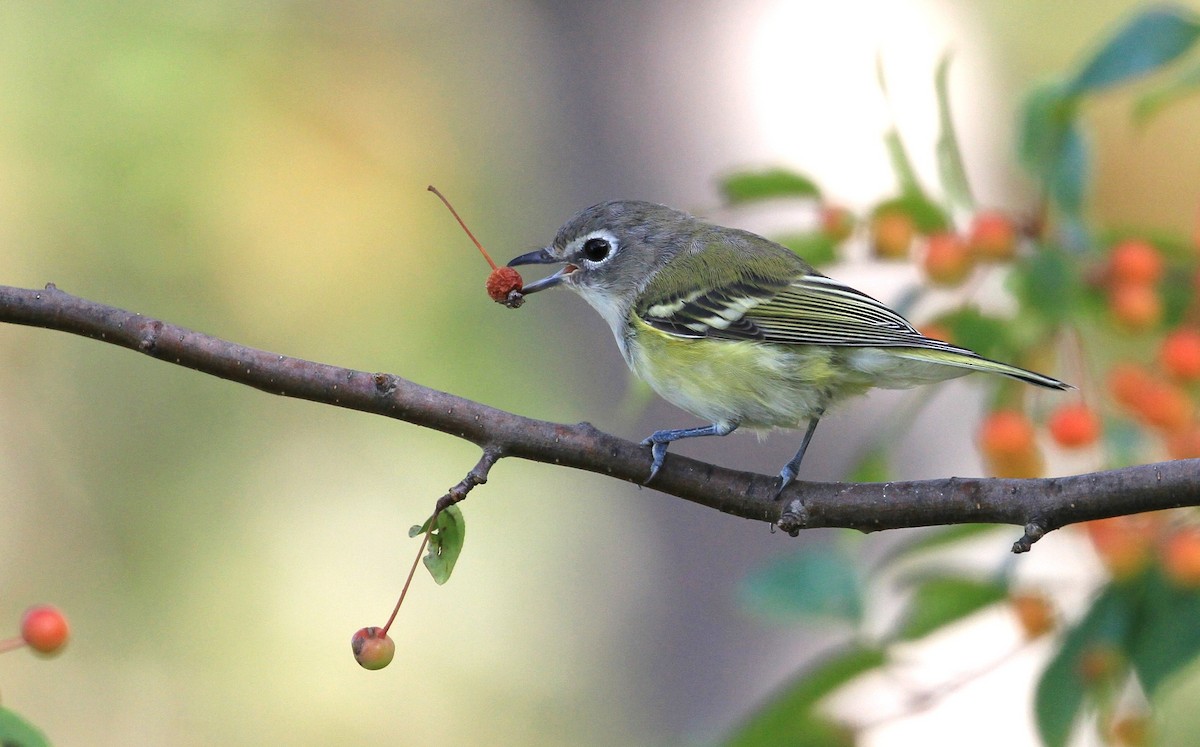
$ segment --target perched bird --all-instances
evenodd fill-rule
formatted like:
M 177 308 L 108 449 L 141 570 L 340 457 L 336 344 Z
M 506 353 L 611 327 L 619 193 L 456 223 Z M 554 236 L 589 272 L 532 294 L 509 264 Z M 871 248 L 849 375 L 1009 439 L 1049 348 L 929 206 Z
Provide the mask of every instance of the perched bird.
M 647 483 L 659 472 L 669 444 L 684 438 L 727 435 L 740 427 L 758 429 L 807 427 L 800 448 L 780 472 L 780 492 L 794 479 L 820 418 L 830 405 L 875 387 L 895 389 L 941 381 L 977 371 L 999 374 L 1060 391 L 1072 387 L 1051 377 L 983 357 L 970 350 L 924 336 L 904 318 L 875 299 L 818 272 L 789 249 L 751 232 L 713 225 L 671 207 L 640 201 L 610 201 L 584 209 L 561 227 L 550 246 L 514 258 L 507 265 L 563 264 L 561 271 L 523 287 L 523 295 L 562 285 L 576 292 L 608 322 L 627 365 L 665 399 L 711 424 L 701 427 L 656 431 L 641 443 L 652 447 L 652 464 Z

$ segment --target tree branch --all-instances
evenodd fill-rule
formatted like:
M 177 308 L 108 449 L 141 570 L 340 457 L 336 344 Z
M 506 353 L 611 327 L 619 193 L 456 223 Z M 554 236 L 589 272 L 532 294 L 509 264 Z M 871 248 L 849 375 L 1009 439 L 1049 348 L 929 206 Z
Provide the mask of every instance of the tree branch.
M 473 472 L 477 485 L 498 458 L 516 457 L 585 470 L 640 484 L 650 471 L 649 449 L 599 431 L 589 424 L 565 425 L 526 418 L 417 384 L 391 374 L 357 371 L 253 349 L 131 312 L 67 294 L 51 285 L 40 291 L 0 286 L 0 321 L 59 330 L 139 351 L 154 358 L 280 395 L 386 416 L 447 433 L 479 445 L 487 456 Z M 776 478 L 723 468 L 669 453 L 652 488 L 735 516 L 773 523 L 794 535 L 804 528 L 841 527 L 864 531 L 964 523 L 1004 523 L 1024 527 L 1026 533 L 1014 546 L 1014 552 L 1025 552 L 1045 533 L 1074 522 L 1161 509 L 1200 504 L 1200 460 L 1183 460 L 1081 475 L 1030 480 L 959 478 L 889 483 L 796 483 L 775 501 Z

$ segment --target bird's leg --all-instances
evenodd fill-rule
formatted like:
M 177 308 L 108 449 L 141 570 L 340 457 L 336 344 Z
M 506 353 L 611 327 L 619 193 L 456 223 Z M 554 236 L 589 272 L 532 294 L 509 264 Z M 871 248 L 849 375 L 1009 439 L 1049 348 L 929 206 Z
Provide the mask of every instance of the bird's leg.
M 655 476 L 661 467 L 665 458 L 669 444 L 675 441 L 687 438 L 706 436 L 726 436 L 737 428 L 738 423 L 715 423 L 708 426 L 683 429 L 661 430 L 655 432 L 640 443 L 644 446 L 652 445 L 652 463 L 649 476 L 644 484 L 648 484 Z
M 794 457 L 784 466 L 779 475 L 780 479 L 780 485 L 776 494 L 777 500 L 788 485 L 796 478 L 800 466 L 818 423 L 825 410 L 821 409 L 810 420 L 800 448 Z

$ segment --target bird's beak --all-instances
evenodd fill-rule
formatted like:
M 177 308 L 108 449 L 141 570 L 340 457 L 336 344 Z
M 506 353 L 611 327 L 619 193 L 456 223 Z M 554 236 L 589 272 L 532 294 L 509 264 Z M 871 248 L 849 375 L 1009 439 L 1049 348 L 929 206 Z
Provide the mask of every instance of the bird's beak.
M 524 285 L 521 291 L 522 295 L 526 295 L 559 285 L 567 276 L 578 269 L 574 264 L 568 264 L 556 273 L 540 280 Z M 562 263 L 564 260 L 554 256 L 546 249 L 540 249 L 514 258 L 506 264 L 510 267 L 533 264 L 553 264 Z

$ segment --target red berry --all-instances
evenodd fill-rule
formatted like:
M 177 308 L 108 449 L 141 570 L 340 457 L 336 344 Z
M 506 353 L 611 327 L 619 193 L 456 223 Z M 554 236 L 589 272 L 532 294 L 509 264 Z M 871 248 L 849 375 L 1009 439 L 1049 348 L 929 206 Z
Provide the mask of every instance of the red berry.
M 820 213 L 820 221 L 823 232 L 833 241 L 839 243 L 845 240 L 853 231 L 855 220 L 853 215 L 845 208 L 841 206 L 828 204 L 822 206 Z
M 510 292 L 515 290 L 519 291 L 523 286 L 523 280 L 518 272 L 514 268 L 503 266 L 495 269 L 491 272 L 486 282 L 486 289 L 489 296 L 496 302 L 505 302 Z
M 1132 410 L 1137 408 L 1143 396 L 1144 392 L 1154 384 L 1155 378 L 1147 369 L 1137 364 L 1129 363 L 1122 363 L 1113 368 L 1109 375 L 1108 382 L 1109 388 L 1115 400 L 1124 407 Z
M 1163 260 L 1158 250 L 1146 241 L 1139 239 L 1126 239 L 1112 248 L 1109 261 L 1110 277 L 1117 284 L 1151 285 L 1157 282 L 1163 274 Z
M 1156 288 L 1148 284 L 1122 282 L 1112 287 L 1109 292 L 1111 311 L 1116 321 L 1125 329 L 1132 332 L 1144 331 L 1153 327 L 1161 320 L 1163 309 L 1162 301 Z
M 928 237 L 923 264 L 924 270 L 930 281 L 936 284 L 949 286 L 958 285 L 970 275 L 974 259 L 962 239 L 952 232 L 942 232 Z
M 1189 381 L 1200 379 L 1200 329 L 1188 327 L 1176 329 L 1165 338 L 1160 348 L 1159 359 L 1164 369 L 1178 379 Z
M 33 649 L 41 653 L 49 654 L 57 652 L 66 643 L 69 633 L 69 628 L 64 616 L 57 608 L 49 605 L 39 605 L 28 609 L 23 616 L 21 626 L 21 638 Z
M 1094 412 L 1083 403 L 1061 405 L 1052 413 L 1047 424 L 1051 435 L 1058 444 L 1071 449 L 1090 445 L 1098 439 L 1101 431 L 1100 420 Z
M 1015 254 L 1017 242 L 1016 230 L 1012 220 L 1006 215 L 998 211 L 983 211 L 975 215 L 969 230 L 967 244 L 972 253 L 981 261 L 1002 261 L 1012 259 Z
M 382 628 L 376 627 L 366 627 L 357 631 L 352 638 L 352 650 L 355 658 L 362 667 L 369 670 L 376 670 L 384 668 L 392 661 L 395 651 L 395 644 Z

